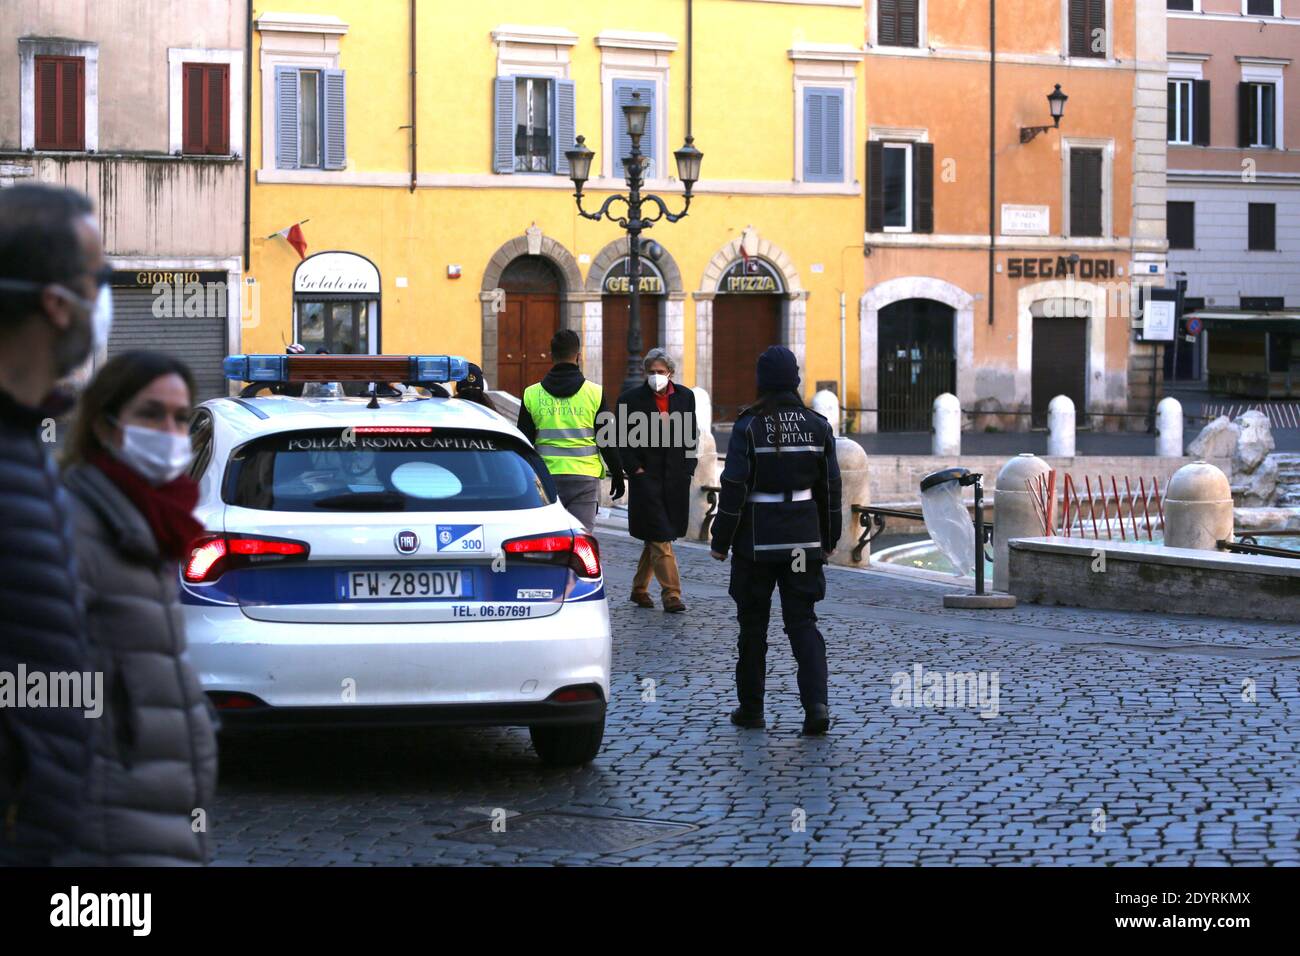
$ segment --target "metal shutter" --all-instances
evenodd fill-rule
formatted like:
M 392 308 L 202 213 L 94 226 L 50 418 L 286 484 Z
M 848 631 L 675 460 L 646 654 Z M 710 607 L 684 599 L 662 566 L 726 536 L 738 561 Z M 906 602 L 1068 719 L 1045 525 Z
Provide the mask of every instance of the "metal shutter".
M 136 349 L 159 351 L 172 355 L 186 363 L 195 377 L 196 387 L 195 403 L 228 394 L 227 384 L 222 375 L 222 361 L 227 353 L 227 318 L 226 314 L 199 317 L 159 318 L 153 314 L 154 295 L 149 288 L 115 288 L 113 292 L 114 318 L 108 349 L 109 356 Z

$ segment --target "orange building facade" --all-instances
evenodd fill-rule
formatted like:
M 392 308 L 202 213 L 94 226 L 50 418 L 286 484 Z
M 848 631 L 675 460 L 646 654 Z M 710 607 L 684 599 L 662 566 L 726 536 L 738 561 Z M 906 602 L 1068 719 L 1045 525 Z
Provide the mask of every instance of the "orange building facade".
M 865 289 L 859 308 L 859 430 L 900 431 L 929 427 L 929 403 L 940 391 L 953 391 L 969 414 L 966 428 L 1020 430 L 1042 422 L 1050 399 L 1062 393 L 1074 399 L 1080 423 L 1099 428 L 1144 427 L 1160 353 L 1143 339 L 1137 285 L 1165 286 L 1166 0 L 874 0 L 866 6 Z M 1066 97 L 1058 127 L 1048 97 L 1058 85 Z

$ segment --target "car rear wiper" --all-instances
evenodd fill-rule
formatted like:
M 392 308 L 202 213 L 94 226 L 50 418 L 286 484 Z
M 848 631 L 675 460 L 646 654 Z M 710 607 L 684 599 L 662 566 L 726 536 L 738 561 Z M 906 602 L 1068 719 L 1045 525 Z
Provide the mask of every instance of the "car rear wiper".
M 326 509 L 392 511 L 406 510 L 406 495 L 389 491 L 379 492 L 350 492 L 319 499 L 314 502 L 314 507 Z

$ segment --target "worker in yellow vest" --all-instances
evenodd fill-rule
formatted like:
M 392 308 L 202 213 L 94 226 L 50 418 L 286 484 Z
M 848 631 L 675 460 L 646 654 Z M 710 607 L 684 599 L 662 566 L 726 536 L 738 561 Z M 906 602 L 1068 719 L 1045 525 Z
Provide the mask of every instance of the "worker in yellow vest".
M 611 497 L 616 500 L 623 496 L 625 489 L 624 477 L 616 446 L 600 447 L 597 442 L 598 415 L 607 411 L 601 386 L 586 380 L 579 366 L 580 342 L 578 335 L 570 329 L 561 329 L 551 338 L 550 349 L 553 366 L 541 382 L 528 386 L 524 392 L 517 425 L 525 437 L 533 443 L 555 481 L 562 504 L 591 533 L 599 504 L 600 480 L 608 475 L 611 479 Z

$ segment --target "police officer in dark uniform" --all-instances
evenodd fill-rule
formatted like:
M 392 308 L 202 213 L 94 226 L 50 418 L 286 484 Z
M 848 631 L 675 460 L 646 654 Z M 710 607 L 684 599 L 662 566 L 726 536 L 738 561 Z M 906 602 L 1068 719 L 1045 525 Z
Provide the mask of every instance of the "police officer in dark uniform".
M 824 564 L 841 533 L 841 489 L 833 429 L 823 417 L 804 405 L 800 396 L 797 359 L 789 349 L 773 345 L 760 356 L 757 366 L 758 401 L 744 410 L 734 425 L 722 475 L 719 508 L 713 527 L 712 557 L 724 561 L 729 550 L 733 552 L 729 592 L 736 603 L 740 632 L 736 676 L 739 707 L 730 714 L 733 723 L 744 728 L 763 728 L 767 635 L 773 588 L 779 587 L 785 629 L 795 655 L 805 734 L 825 734 L 829 724 L 825 642 L 816 626 L 815 603 L 825 596 Z

